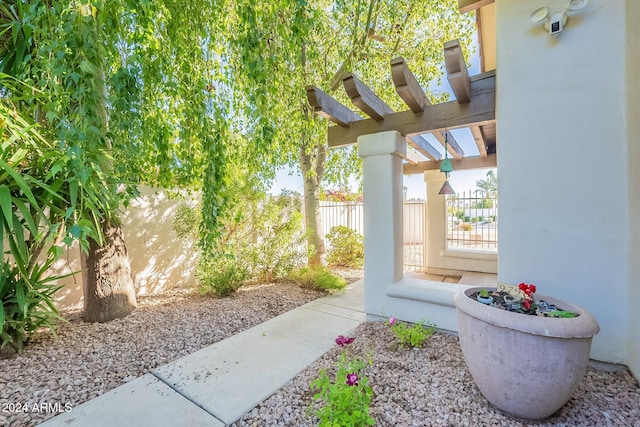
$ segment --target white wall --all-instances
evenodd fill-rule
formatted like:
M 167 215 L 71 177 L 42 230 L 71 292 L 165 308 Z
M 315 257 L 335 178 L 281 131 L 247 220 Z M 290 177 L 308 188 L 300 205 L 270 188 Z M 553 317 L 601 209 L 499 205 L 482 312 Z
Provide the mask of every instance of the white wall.
M 499 281 L 511 283 L 535 283 L 540 293 L 552 295 L 584 307 L 600 322 L 601 332 L 593 339 L 592 358 L 613 362 L 626 362 L 629 312 L 627 302 L 630 279 L 630 250 L 628 238 L 630 231 L 629 179 L 635 177 L 629 174 L 628 148 L 631 144 L 625 127 L 627 114 L 625 79 L 625 0 L 591 0 L 584 9 L 571 13 L 564 31 L 556 37 L 549 36 L 539 24 L 531 23 L 529 16 L 537 7 L 548 6 L 553 12 L 563 8 L 567 0 L 496 0 L 497 22 L 497 126 L 499 149 L 498 166 L 500 173 L 500 242 Z M 638 0 L 627 0 L 628 5 Z
M 173 230 L 173 220 L 177 209 L 184 201 L 180 199 L 169 199 L 165 191 L 141 188 L 142 195 L 138 199 L 132 200 L 129 207 L 122 213 L 124 236 L 130 261 L 134 283 L 137 295 L 158 293 L 170 288 L 196 286 L 194 275 L 197 259 L 194 245 L 178 237 Z M 65 285 L 56 296 L 56 304 L 60 309 L 81 308 L 83 303 L 83 281 L 80 273 L 63 280 Z M 54 265 L 53 274 L 64 274 L 81 269 L 78 247 L 74 246 L 66 255 Z M 187 197 L 186 202 L 192 203 Z
M 637 306 L 640 302 L 640 101 L 640 27 L 639 23 L 640 13 L 640 1 L 634 0 L 627 0 L 627 72 L 626 76 L 627 92 L 627 125 L 628 151 L 627 158 L 628 162 L 630 194 L 629 217 L 630 228 L 629 233 L 629 267 L 629 333 L 628 364 L 637 378 L 640 378 L 640 326 L 640 311 Z

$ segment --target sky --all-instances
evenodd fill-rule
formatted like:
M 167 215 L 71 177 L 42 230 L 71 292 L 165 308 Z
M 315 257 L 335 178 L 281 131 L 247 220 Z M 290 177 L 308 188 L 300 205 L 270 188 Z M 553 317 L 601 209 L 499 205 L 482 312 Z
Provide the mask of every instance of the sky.
M 476 181 L 486 178 L 487 169 L 473 170 L 453 171 L 449 177 L 449 181 L 454 190 L 459 193 L 476 189 Z M 303 182 L 299 172 L 286 169 L 279 170 L 271 190 L 271 194 L 278 194 L 284 189 L 297 191 L 302 194 L 303 190 Z M 407 188 L 407 199 L 426 199 L 426 187 L 422 174 L 404 176 L 403 185 Z M 461 129 L 454 129 L 450 131 L 467 156 L 478 156 L 478 149 L 468 127 Z M 480 63 L 476 36 L 474 33 L 473 44 L 475 51 L 470 59 L 469 75 L 473 76 L 480 73 Z M 434 84 L 430 85 L 430 90 L 434 92 L 447 92 L 452 95 L 451 99 L 456 99 L 445 76 L 440 85 Z M 444 148 L 431 134 L 423 136 L 444 156 Z M 353 182 L 351 191 L 357 191 L 357 183 Z

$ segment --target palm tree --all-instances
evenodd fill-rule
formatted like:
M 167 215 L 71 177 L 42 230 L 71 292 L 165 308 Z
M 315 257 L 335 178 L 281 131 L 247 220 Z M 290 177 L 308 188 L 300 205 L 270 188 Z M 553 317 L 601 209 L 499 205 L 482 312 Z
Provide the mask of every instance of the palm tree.
M 498 192 L 498 180 L 497 175 L 493 169 L 488 171 L 486 175 L 486 179 L 483 179 L 476 181 L 476 186 L 485 193 L 487 197 L 497 198 Z

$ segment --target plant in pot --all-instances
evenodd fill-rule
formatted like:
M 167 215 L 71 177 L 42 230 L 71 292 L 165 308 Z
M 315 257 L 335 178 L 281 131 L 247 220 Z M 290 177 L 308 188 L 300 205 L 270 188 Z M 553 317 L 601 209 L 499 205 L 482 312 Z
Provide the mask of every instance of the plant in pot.
M 581 307 L 543 295 L 534 297 L 535 286 L 522 283 L 519 287 L 500 286 L 484 290 L 495 300 L 491 305 L 483 304 L 476 300 L 483 288 L 470 288 L 455 295 L 454 300 L 457 309 L 459 338 L 465 360 L 475 383 L 488 401 L 501 410 L 523 418 L 542 419 L 552 415 L 568 401 L 584 377 L 589 357 L 592 337 L 599 332 L 599 325 L 593 316 Z
M 482 303 L 488 305 L 494 302 L 493 296 L 491 296 L 488 290 L 484 288 L 483 288 L 481 289 L 480 289 L 477 296 L 476 297 L 477 300 Z

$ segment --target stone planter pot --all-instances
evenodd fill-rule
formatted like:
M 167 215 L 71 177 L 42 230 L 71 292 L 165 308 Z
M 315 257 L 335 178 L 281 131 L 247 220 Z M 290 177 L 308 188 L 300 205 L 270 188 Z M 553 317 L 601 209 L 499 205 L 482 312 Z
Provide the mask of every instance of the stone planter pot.
M 457 311 L 459 338 L 465 360 L 475 383 L 488 401 L 499 409 L 522 418 L 541 419 L 552 415 L 568 401 L 584 377 L 589 357 L 592 337 L 599 332 L 599 325 L 593 316 L 582 308 L 547 296 L 535 295 L 536 300 L 542 299 L 563 309 L 579 313 L 576 318 L 560 318 L 540 317 L 511 312 L 482 304 L 468 296 L 482 288 L 471 288 L 455 295 L 454 300 Z

